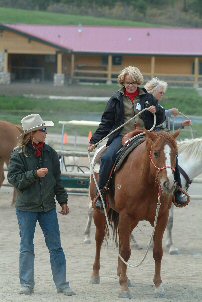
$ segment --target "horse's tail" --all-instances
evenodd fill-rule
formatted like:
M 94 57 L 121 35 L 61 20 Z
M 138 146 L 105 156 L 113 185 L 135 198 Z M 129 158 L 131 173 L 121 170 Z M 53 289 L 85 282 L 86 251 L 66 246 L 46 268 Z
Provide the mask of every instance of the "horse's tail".
M 109 224 L 111 227 L 113 231 L 113 240 L 114 240 L 116 245 L 118 246 L 118 229 L 119 217 L 119 213 L 115 211 L 111 208 L 110 209 L 108 213 L 108 216 Z M 106 236 L 110 234 L 107 232 L 105 232 Z

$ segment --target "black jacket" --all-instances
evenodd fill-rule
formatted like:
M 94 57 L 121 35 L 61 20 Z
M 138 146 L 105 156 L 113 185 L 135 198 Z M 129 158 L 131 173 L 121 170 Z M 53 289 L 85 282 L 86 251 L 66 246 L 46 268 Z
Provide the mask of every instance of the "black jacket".
M 101 122 L 92 137 L 90 141 L 91 144 L 95 144 L 106 136 L 115 129 L 124 123 L 124 108 L 123 97 L 124 99 L 123 91 L 119 90 L 110 98 L 108 102 L 104 112 L 101 119 Z M 159 105 L 157 100 L 143 88 L 141 87 L 139 97 L 140 111 L 144 109 L 153 105 L 155 106 L 157 111 L 156 114 L 156 125 L 163 123 L 165 119 L 165 109 Z M 144 122 L 145 128 L 148 130 L 152 128 L 154 122 L 153 118 L 153 114 L 148 111 L 144 111 L 140 116 Z M 122 128 L 110 135 L 107 145 L 109 145 L 117 135 L 121 132 Z

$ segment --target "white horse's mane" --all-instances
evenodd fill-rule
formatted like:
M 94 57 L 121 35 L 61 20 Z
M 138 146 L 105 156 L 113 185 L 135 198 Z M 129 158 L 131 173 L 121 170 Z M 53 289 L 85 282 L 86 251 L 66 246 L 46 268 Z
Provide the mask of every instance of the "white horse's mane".
M 183 153 L 186 157 L 192 156 L 193 157 L 196 159 L 201 159 L 202 157 L 202 138 L 197 138 L 193 139 L 186 139 L 182 141 L 177 141 L 178 149 L 179 154 Z

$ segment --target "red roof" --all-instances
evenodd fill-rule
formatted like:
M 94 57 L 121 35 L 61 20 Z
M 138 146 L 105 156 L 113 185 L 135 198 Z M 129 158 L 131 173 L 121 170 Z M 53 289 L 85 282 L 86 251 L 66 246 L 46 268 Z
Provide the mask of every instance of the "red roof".
M 59 48 L 74 52 L 90 53 L 125 54 L 158 55 L 177 55 L 202 56 L 202 29 L 170 28 L 139 28 L 123 27 L 79 26 L 54 26 L 32 25 L 27 25 L 2 25 L 7 28 L 43 41 Z

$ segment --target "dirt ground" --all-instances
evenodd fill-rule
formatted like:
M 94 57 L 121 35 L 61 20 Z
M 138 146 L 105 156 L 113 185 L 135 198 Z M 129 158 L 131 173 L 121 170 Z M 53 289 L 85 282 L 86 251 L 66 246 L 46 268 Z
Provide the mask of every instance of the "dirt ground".
M 0 193 L 0 225 L 1 229 L 0 238 L 0 248 L 1 252 L 0 269 L 0 302 L 57 301 L 76 301 L 103 302 L 104 300 L 113 301 L 122 301 L 118 298 L 119 290 L 119 284 L 116 276 L 117 250 L 114 246 L 111 241 L 103 246 L 101 257 L 101 283 L 98 285 L 93 285 L 89 282 L 91 274 L 95 250 L 94 234 L 95 230 L 93 225 L 91 235 L 92 243 L 87 245 L 83 243 L 84 235 L 83 235 L 87 217 L 88 205 L 88 197 L 84 196 L 69 196 L 69 204 L 71 212 L 66 218 L 59 214 L 62 243 L 67 259 L 68 274 L 71 284 L 77 295 L 72 297 L 67 297 L 57 294 L 52 280 L 49 259 L 49 254 L 45 245 L 41 230 L 37 227 L 35 238 L 35 279 L 36 283 L 35 292 L 31 297 L 23 297 L 19 295 L 18 264 L 19 236 L 17 222 L 15 214 L 15 208 L 10 206 L 12 194 L 11 188 L 7 187 L 2 187 Z M 162 278 L 164 283 L 165 293 L 165 298 L 158 298 L 158 301 L 169 302 L 173 301 L 180 302 L 202 301 L 202 220 L 201 216 L 202 210 L 202 202 L 198 200 L 192 200 L 190 204 L 185 209 L 175 209 L 174 228 L 174 241 L 180 251 L 179 255 L 169 255 L 166 249 L 164 255 L 162 263 Z M 154 265 L 151 250 L 146 259 L 139 268 L 129 268 L 128 275 L 135 287 L 131 288 L 132 300 L 144 302 L 152 302 L 156 301 L 152 282 L 154 269 Z M 152 230 L 150 226 L 143 222 L 137 229 L 135 235 L 138 242 L 142 248 L 141 250 L 132 250 L 131 264 L 139 263 L 143 256 Z

